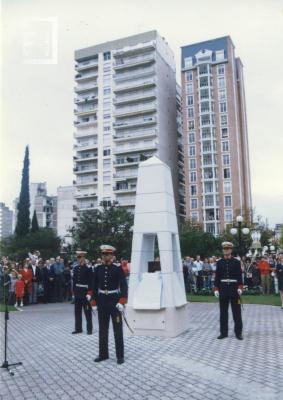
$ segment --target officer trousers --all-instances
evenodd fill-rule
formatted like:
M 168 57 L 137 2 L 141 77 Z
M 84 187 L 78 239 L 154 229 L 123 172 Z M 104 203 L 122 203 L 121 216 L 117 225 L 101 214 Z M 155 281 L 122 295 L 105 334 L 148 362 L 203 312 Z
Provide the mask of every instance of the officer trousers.
M 112 322 L 115 342 L 116 354 L 117 359 L 123 358 L 124 356 L 123 328 L 122 325 L 122 316 L 120 312 L 116 309 L 116 304 L 111 302 L 100 305 L 98 303 L 98 310 L 99 332 L 99 356 L 103 358 L 109 357 L 108 347 L 109 325 L 111 316 Z
M 241 306 L 239 297 L 221 297 L 220 295 L 219 305 L 220 303 L 220 333 L 225 336 L 229 335 L 228 334 L 228 313 L 229 303 L 231 303 L 232 312 L 234 323 L 234 331 L 236 335 L 238 335 L 242 333 L 242 329 L 243 327 L 242 323 L 241 310 Z
M 87 332 L 92 333 L 93 326 L 92 325 L 92 311 L 91 307 L 87 302 L 85 298 L 75 298 L 75 330 L 78 332 L 82 332 L 82 308 L 84 311 L 85 316 L 87 323 Z

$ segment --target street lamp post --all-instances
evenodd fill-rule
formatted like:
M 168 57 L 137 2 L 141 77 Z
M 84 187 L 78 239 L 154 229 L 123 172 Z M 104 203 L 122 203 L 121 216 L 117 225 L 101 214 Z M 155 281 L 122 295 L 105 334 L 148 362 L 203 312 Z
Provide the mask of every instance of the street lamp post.
M 236 220 L 238 224 L 237 228 L 231 228 L 230 232 L 233 236 L 238 235 L 238 251 L 240 258 L 243 254 L 243 247 L 242 234 L 244 235 L 248 235 L 250 231 L 249 228 L 246 227 L 242 228 L 243 217 L 239 215 L 239 216 L 236 217 Z

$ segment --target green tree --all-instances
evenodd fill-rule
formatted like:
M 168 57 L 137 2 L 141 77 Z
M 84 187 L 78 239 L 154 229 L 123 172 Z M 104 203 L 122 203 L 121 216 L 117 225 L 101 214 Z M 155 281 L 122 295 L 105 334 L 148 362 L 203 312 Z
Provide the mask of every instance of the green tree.
M 213 255 L 217 256 L 221 254 L 221 240 L 217 237 L 215 237 L 211 234 L 203 231 L 202 227 L 200 225 L 192 223 L 191 221 L 186 221 L 186 223 L 182 224 L 180 228 L 180 241 L 181 253 L 183 257 L 186 256 L 196 257 L 198 254 L 202 257 L 209 257 Z
M 30 205 L 29 182 L 29 149 L 26 145 L 23 167 L 21 185 L 21 189 L 19 199 L 18 208 L 17 223 L 15 231 L 16 236 L 21 237 L 26 235 L 29 233 L 30 225 L 30 213 L 29 209 Z
M 39 230 L 35 232 L 31 232 L 24 236 L 13 236 L 4 240 L 1 244 L 1 250 L 2 254 L 8 256 L 12 260 L 16 260 L 16 261 L 25 259 L 30 251 L 39 250 L 43 259 L 55 256 L 59 254 L 61 241 L 59 237 L 57 237 L 54 231 L 50 228 L 39 228 Z
M 33 232 L 33 233 L 39 230 L 39 226 L 37 218 L 36 210 L 34 210 L 34 212 L 32 220 L 31 228 L 31 232 Z
M 95 258 L 100 256 L 100 245 L 105 244 L 113 245 L 117 249 L 116 254 L 117 258 L 130 258 L 131 252 L 133 219 L 134 217 L 132 213 L 121 207 L 116 203 L 109 204 L 106 202 L 102 202 L 100 209 L 82 212 L 80 215 L 80 221 L 72 230 L 74 241 L 74 247 L 87 251 L 89 258 Z

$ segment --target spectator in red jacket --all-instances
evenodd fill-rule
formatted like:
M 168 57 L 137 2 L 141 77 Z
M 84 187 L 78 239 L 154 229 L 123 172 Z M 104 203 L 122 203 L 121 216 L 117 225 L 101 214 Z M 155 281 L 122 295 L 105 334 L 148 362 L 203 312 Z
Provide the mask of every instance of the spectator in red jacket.
M 269 294 L 270 292 L 270 269 L 271 271 L 270 265 L 264 255 L 258 263 L 258 267 L 260 271 L 261 278 L 261 282 L 262 290 L 263 294 Z

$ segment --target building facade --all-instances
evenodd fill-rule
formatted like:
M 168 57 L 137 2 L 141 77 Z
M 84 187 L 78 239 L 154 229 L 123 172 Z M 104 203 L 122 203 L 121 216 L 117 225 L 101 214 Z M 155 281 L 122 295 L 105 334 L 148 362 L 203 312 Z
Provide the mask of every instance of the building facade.
M 240 59 L 235 57 L 235 49 L 230 36 L 219 38 L 182 47 L 182 71 L 183 125 L 186 186 L 186 213 L 188 218 L 203 225 L 205 231 L 218 235 L 235 217 L 237 212 L 242 213 L 252 207 L 248 140 L 245 98 L 243 74 L 243 66 Z
M 176 87 L 175 64 L 173 54 L 166 42 L 155 30 L 75 51 L 76 86 L 75 91 L 75 126 L 74 167 L 77 208 L 78 212 L 97 208 L 101 201 L 115 201 L 130 210 L 134 209 L 138 167 L 139 162 L 155 155 L 171 167 L 176 203 L 178 207 L 178 158 L 177 133 Z
M 70 230 L 76 222 L 75 201 L 74 195 L 75 195 L 75 186 L 61 186 L 57 188 L 57 235 L 64 239 L 67 243 L 71 243 L 70 236 L 71 238 Z
M 0 202 L 0 240 L 4 239 L 12 235 L 13 229 L 13 211 L 8 208 L 3 202 Z

